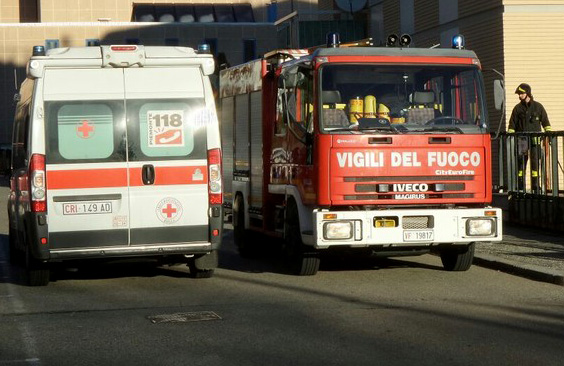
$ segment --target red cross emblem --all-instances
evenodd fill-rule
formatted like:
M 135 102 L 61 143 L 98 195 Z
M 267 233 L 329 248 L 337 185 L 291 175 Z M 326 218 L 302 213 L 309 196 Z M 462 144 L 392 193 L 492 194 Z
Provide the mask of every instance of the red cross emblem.
M 89 124 L 90 123 L 86 120 L 82 120 L 81 124 L 77 129 L 77 133 L 79 137 L 84 138 L 86 139 L 91 137 L 90 133 L 92 132 L 93 134 L 94 129 L 93 125 Z
M 178 199 L 171 197 L 166 197 L 159 201 L 157 204 L 155 212 L 158 219 L 166 225 L 171 225 L 178 221 L 182 216 L 183 212 L 183 208 L 181 203 Z
M 174 213 L 176 213 L 177 209 L 172 206 L 172 204 L 168 203 L 165 208 L 162 209 L 163 214 L 164 214 L 168 217 L 166 218 L 171 218 Z

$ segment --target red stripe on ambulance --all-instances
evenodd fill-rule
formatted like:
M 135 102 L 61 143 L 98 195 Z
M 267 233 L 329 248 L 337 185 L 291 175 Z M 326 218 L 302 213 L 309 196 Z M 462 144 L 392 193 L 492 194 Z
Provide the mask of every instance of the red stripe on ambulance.
M 93 188 L 118 187 L 127 187 L 127 168 L 121 168 L 117 169 L 99 169 L 77 170 L 47 170 L 47 189 L 70 189 Z M 186 166 L 184 167 L 155 167 L 155 181 L 153 185 L 171 185 L 194 184 L 207 184 L 208 180 L 207 166 Z M 142 167 L 137 168 L 130 168 L 130 182 L 129 186 L 143 186 L 142 175 Z

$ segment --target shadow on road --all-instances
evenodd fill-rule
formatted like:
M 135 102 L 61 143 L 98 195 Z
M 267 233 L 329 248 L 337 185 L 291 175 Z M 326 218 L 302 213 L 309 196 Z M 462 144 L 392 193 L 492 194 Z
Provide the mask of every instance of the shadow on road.
M 255 255 L 251 258 L 244 258 L 240 256 L 233 242 L 233 230 L 226 229 L 224 232 L 224 241 L 222 249 L 220 252 L 220 260 L 219 267 L 225 269 L 251 273 L 259 273 L 268 272 L 291 275 L 285 262 L 281 249 L 281 242 L 265 237 L 260 239 L 263 244 L 259 245 Z M 408 257 L 385 258 L 372 256 L 365 251 L 333 251 L 335 252 L 322 253 L 320 271 L 336 272 L 339 271 L 353 271 L 374 270 L 404 268 L 408 267 L 413 268 L 422 268 L 434 270 L 443 270 L 442 267 L 429 265 L 409 260 Z

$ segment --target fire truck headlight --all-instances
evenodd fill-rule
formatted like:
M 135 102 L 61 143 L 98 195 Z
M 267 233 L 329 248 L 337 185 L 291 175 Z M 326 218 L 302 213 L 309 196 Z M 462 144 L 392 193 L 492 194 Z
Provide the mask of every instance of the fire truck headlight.
M 324 223 L 323 229 L 323 233 L 324 239 L 331 240 L 342 240 L 351 239 L 353 236 L 353 222 L 349 221 L 335 221 L 331 222 Z
M 466 234 L 469 236 L 491 236 L 495 235 L 496 229 L 496 224 L 494 218 L 469 218 L 466 223 Z

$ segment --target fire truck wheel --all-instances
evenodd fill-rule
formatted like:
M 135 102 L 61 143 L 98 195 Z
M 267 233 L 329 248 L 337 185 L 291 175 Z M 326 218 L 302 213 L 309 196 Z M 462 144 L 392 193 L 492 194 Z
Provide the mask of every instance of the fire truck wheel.
M 190 277 L 195 278 L 210 278 L 213 276 L 215 268 L 217 268 L 218 264 L 218 254 L 216 249 L 207 254 L 197 257 L 193 258 L 188 264 L 189 269 L 190 273 Z
M 250 230 L 245 229 L 244 225 L 245 215 L 244 204 L 242 196 L 238 195 L 235 201 L 233 219 L 234 241 L 239 253 L 242 258 L 252 258 L 257 255 L 256 244 L 255 239 Z
M 290 201 L 287 207 L 287 213 L 285 225 L 285 241 L 283 250 L 290 265 L 290 269 L 292 273 L 302 276 L 311 275 L 315 275 L 319 269 L 320 263 L 319 253 L 314 249 L 303 244 L 301 238 L 298 211 L 294 202 Z
M 43 263 L 35 258 L 33 256 L 29 247 L 28 243 L 26 241 L 25 246 L 25 270 L 27 277 L 27 282 L 29 286 L 45 286 L 49 283 L 50 277 L 50 271 L 47 264 Z M 24 235 L 24 241 L 25 239 L 25 233 Z
M 453 248 L 445 249 L 441 250 L 440 255 L 444 269 L 448 271 L 464 271 L 468 270 L 471 266 L 473 261 L 474 256 L 475 244 L 473 243 L 462 249 L 457 248 Z

